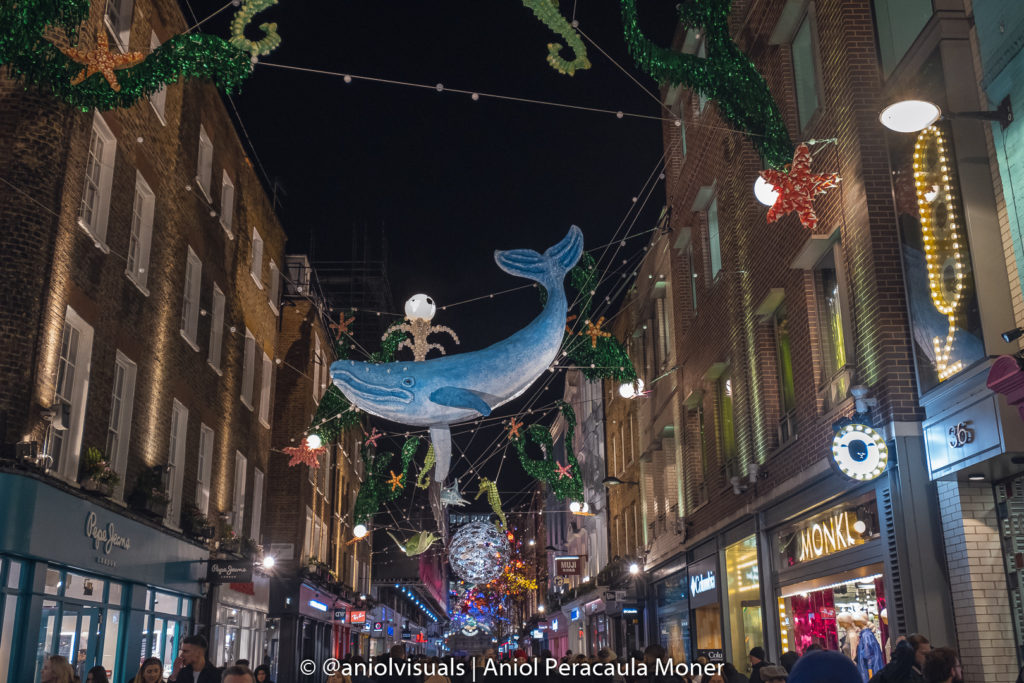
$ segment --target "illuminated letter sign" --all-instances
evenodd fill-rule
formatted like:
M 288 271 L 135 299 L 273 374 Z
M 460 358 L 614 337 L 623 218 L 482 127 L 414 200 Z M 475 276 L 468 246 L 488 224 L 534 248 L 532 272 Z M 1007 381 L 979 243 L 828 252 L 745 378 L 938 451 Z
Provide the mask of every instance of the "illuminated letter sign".
M 824 520 L 813 524 L 799 531 L 799 552 L 798 561 L 802 562 L 830 555 L 860 544 L 851 532 L 851 517 L 856 522 L 853 513 L 845 511 L 831 516 Z
M 841 428 L 834 438 L 832 449 L 834 465 L 846 476 L 857 481 L 870 481 L 881 475 L 887 466 L 888 450 L 884 440 L 873 428 L 862 424 L 850 424 Z

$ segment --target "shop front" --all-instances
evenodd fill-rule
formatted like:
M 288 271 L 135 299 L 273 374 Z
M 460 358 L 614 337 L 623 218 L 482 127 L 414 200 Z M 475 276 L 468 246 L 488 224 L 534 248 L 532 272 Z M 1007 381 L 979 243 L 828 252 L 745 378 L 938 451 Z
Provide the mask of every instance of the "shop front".
M 63 655 L 85 672 L 96 664 L 104 667 L 113 681 L 133 677 L 143 657 L 159 656 L 168 675 L 182 638 L 190 633 L 195 600 L 199 596 L 208 550 L 126 515 L 113 503 L 80 498 L 64 485 L 21 474 L 0 473 L 0 518 L 20 521 L 0 527 L 0 681 L 38 681 L 46 655 Z
M 569 647 L 568 621 L 564 615 L 560 613 L 552 616 L 548 621 L 546 633 L 547 637 L 547 647 L 550 651 L 552 656 L 556 658 L 560 658 L 564 656 Z
M 248 660 L 253 667 L 263 664 L 270 664 L 269 641 L 267 637 L 267 625 L 269 606 L 270 583 L 268 577 L 254 572 L 251 582 L 237 582 L 214 586 L 211 590 L 214 620 L 209 657 L 218 667 L 232 664 L 240 659 Z
M 724 663 L 725 659 L 723 634 L 721 584 L 717 546 L 712 543 L 699 547 L 700 552 L 694 554 L 703 556 L 688 564 L 688 581 L 692 652 L 695 659 L 702 656 L 712 663 Z
M 724 551 L 725 569 L 724 576 L 726 585 L 725 632 L 729 634 L 727 656 L 735 663 L 741 672 L 745 672 L 748 665 L 747 655 L 752 648 L 765 645 L 764 625 L 757 538 L 752 529 L 739 528 L 733 531 L 729 536 L 750 534 L 727 544 Z
M 866 681 L 888 662 L 891 646 L 886 593 L 885 567 L 875 492 L 871 491 L 827 506 L 772 532 L 778 579 L 776 589 L 781 651 L 792 650 L 802 654 L 813 646 L 841 652 L 855 663 Z
M 333 657 L 335 650 L 335 634 L 334 609 L 343 605 L 335 595 L 302 581 L 283 579 L 270 581 L 270 604 L 276 628 L 271 632 L 274 641 L 268 649 L 272 659 L 272 679 L 277 680 L 298 680 L 300 663 L 304 660 L 322 662 Z
M 577 599 L 562 608 L 562 616 L 564 620 L 567 637 L 566 649 L 574 654 L 585 654 L 587 650 L 585 607 L 588 601 Z
M 605 600 L 596 600 L 585 605 L 585 616 L 588 634 L 588 646 L 585 654 L 593 658 L 599 650 L 603 648 L 612 649 L 610 622 L 609 616 L 605 611 Z
M 685 563 L 679 563 L 652 571 L 651 600 L 656 616 L 659 641 L 666 650 L 667 656 L 675 662 L 692 661 L 690 622 L 689 592 L 688 587 L 689 581 Z

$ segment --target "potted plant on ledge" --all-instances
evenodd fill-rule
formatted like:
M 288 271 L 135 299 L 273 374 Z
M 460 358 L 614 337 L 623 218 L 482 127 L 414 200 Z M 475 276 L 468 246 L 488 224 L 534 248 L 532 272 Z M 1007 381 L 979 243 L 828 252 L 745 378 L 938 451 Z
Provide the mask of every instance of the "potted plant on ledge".
M 104 496 L 110 496 L 120 481 L 119 475 L 110 467 L 108 462 L 97 448 L 91 446 L 87 451 L 82 464 L 84 478 L 81 483 L 84 490 Z
M 224 530 L 218 542 L 218 549 L 223 552 L 228 553 L 237 554 L 240 549 L 241 541 L 230 525 L 226 525 Z
M 193 504 L 189 504 L 182 510 L 182 527 L 184 532 L 188 535 L 200 540 L 207 541 L 215 538 L 215 529 L 207 517 L 200 512 L 199 508 Z
M 170 500 L 170 496 L 164 489 L 163 476 L 164 466 L 155 466 L 143 470 L 136 479 L 134 487 L 127 500 L 132 508 L 154 517 L 165 517 Z

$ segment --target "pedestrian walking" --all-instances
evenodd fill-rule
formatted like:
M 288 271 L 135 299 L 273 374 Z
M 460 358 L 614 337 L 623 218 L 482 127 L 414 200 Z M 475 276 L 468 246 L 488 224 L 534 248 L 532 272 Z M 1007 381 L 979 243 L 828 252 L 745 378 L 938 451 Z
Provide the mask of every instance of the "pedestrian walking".
M 760 674 L 760 670 L 771 663 L 766 660 L 766 655 L 764 649 L 759 646 L 752 648 L 749 654 L 749 659 L 751 667 L 751 674 L 749 678 L 749 683 L 764 683 Z
M 924 679 L 923 674 L 923 668 L 927 655 L 931 650 L 929 640 L 923 636 L 915 634 L 899 641 L 893 650 L 890 662 L 871 678 L 869 683 L 922 683 Z
M 246 666 L 236 664 L 225 668 L 222 674 L 221 683 L 254 683 L 254 677 L 252 671 Z
M 153 657 L 149 657 L 143 661 L 137 673 L 130 683 L 164 683 L 162 662 L 159 658 Z
M 109 683 L 109 680 L 106 674 L 106 669 L 102 666 L 97 665 L 91 668 L 87 673 L 84 683 Z
M 764 683 L 786 683 L 789 673 L 783 666 L 775 664 L 770 664 L 760 668 L 760 674 L 761 678 Z
M 75 676 L 74 670 L 66 658 L 58 655 L 54 655 L 49 657 L 45 660 L 41 674 L 40 683 L 73 683 Z
M 266 665 L 260 665 L 253 671 L 256 683 L 273 683 L 270 676 L 270 668 Z
M 799 654 L 794 651 L 786 651 L 780 658 L 780 664 L 785 668 L 787 672 L 791 672 L 794 665 L 799 658 Z
M 807 653 L 798 660 L 788 678 L 786 683 L 864 683 L 861 675 L 853 661 L 839 652 L 826 650 L 819 650 Z
M 926 683 L 957 683 L 962 680 L 962 671 L 959 659 L 956 652 L 951 648 L 944 647 L 931 650 L 925 660 L 923 668 L 923 676 Z
M 221 683 L 221 671 L 207 660 L 208 643 L 202 635 L 193 635 L 185 638 L 182 642 L 180 654 L 174 663 L 172 673 L 168 680 L 174 683 Z
M 725 683 L 748 683 L 748 678 L 738 670 L 734 664 L 728 662 L 722 665 L 721 674 Z

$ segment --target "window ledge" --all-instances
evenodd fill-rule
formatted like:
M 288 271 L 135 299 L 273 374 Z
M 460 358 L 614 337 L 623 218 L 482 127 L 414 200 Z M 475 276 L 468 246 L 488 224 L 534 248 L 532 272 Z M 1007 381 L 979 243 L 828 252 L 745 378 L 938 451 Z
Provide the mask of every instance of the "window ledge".
M 184 330 L 180 329 L 179 328 L 179 332 L 181 336 L 192 349 L 197 352 L 200 350 L 196 342 L 195 342 L 189 338 Z
M 147 98 L 154 113 L 162 127 L 167 127 L 167 122 L 165 114 L 158 110 L 156 106 L 152 100 L 152 95 Z M 166 85 L 165 88 L 166 91 Z
M 205 198 L 208 203 L 212 204 L 212 197 L 209 191 L 205 188 L 198 175 L 197 175 L 194 180 L 197 187 Z
M 78 217 L 77 223 L 82 230 L 92 239 L 94 246 L 102 251 L 106 254 L 110 254 L 110 247 L 105 242 L 105 241 L 96 236 L 92 229 L 87 225 L 82 217 Z
M 234 240 L 234 234 L 232 229 L 230 225 L 226 225 L 223 220 L 219 220 L 220 224 L 227 236 L 229 240 Z
M 279 316 L 279 310 L 278 306 L 275 306 L 268 298 L 268 304 L 273 313 L 275 317 Z
M 223 377 L 223 370 L 215 365 L 208 359 L 207 364 L 218 376 Z
M 240 401 L 248 410 L 253 411 L 253 407 L 249 401 L 243 396 L 241 396 Z
M 271 426 L 263 417 L 259 417 L 259 423 L 265 428 L 270 430 Z
M 130 274 L 126 273 L 127 278 L 144 296 L 148 298 L 150 296 L 150 292 L 147 287 L 139 282 L 133 278 Z
M 256 285 L 260 290 L 264 290 L 264 286 L 261 280 L 262 279 L 250 270 L 250 275 Z

